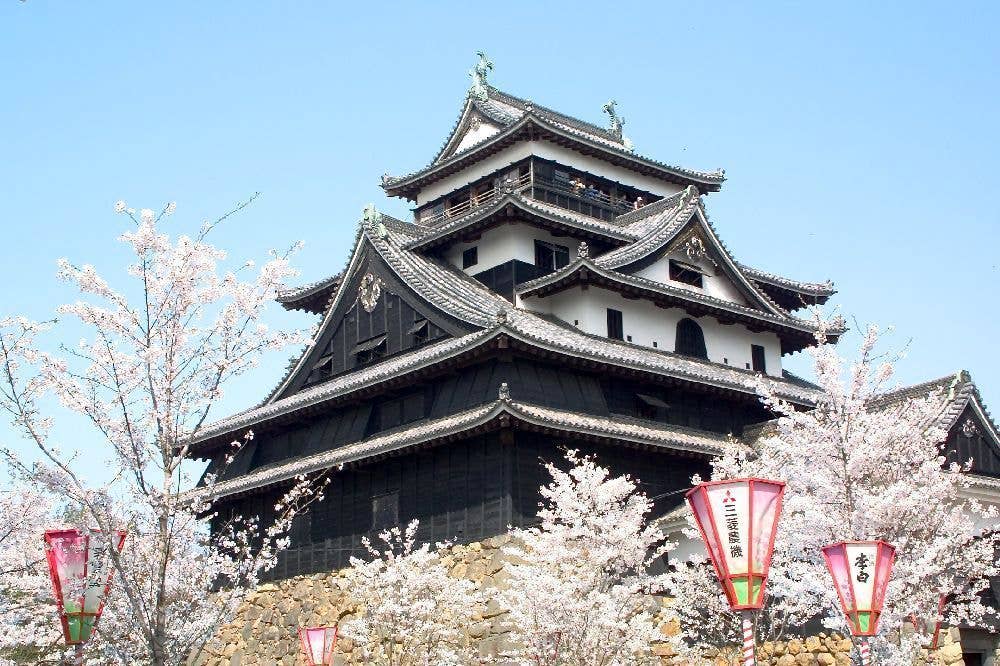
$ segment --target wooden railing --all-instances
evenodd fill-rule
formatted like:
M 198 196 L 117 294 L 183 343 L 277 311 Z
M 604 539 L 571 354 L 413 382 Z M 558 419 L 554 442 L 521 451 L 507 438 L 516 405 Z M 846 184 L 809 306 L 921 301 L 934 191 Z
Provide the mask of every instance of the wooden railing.
M 492 203 L 509 191 L 518 191 L 532 182 L 531 174 L 525 174 L 515 179 L 513 178 L 499 181 L 498 185 L 484 192 L 470 196 L 467 200 L 445 209 L 441 212 L 432 215 L 421 214 L 419 222 L 425 225 L 433 225 L 442 221 L 464 216 L 476 208 Z
M 552 179 L 530 174 L 524 174 L 518 178 L 500 182 L 492 188 L 476 195 L 472 195 L 460 203 L 433 214 L 428 211 L 421 213 L 419 223 L 429 226 L 464 216 L 479 207 L 491 204 L 500 198 L 507 192 L 529 189 L 529 196 L 540 201 L 549 203 L 599 219 L 610 220 L 633 209 L 633 203 L 621 198 L 613 198 L 595 188 L 582 187 L 566 181 Z
M 559 194 L 565 195 L 578 201 L 590 204 L 596 204 L 618 215 L 633 209 L 633 204 L 623 199 L 613 198 L 597 189 L 584 186 L 575 186 L 570 182 L 545 178 L 537 176 L 532 181 L 533 186 Z

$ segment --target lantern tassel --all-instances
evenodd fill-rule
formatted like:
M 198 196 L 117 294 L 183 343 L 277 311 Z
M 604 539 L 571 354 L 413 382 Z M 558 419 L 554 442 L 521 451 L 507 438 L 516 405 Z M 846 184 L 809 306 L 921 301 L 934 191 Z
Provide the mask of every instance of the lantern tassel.
M 743 660 L 743 666 L 755 666 L 755 645 L 752 612 L 748 610 L 741 611 L 741 619 L 743 638 L 742 654 Z
M 862 666 L 871 666 L 871 660 L 870 647 L 867 639 L 862 637 L 863 638 L 859 638 L 859 653 Z
M 84 648 L 83 644 L 77 644 L 75 647 L 74 659 L 73 662 L 74 666 L 84 666 Z

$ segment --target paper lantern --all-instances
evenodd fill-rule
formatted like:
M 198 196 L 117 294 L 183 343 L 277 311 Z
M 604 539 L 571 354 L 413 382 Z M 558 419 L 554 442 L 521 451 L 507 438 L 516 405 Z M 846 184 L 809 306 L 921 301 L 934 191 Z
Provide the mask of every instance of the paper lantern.
M 309 666 L 329 666 L 333 660 L 333 653 L 338 637 L 338 627 L 322 627 L 300 628 L 298 633 Z
M 875 636 L 885 599 L 885 594 L 895 558 L 895 550 L 893 546 L 882 541 L 866 541 L 862 542 L 841 542 L 829 545 L 821 549 L 834 582 L 843 611 L 853 635 L 858 636 Z
M 81 531 L 76 529 L 62 530 L 51 530 L 44 533 L 45 551 L 65 640 L 68 645 L 81 645 L 91 637 L 103 610 L 105 600 L 111 584 L 112 562 L 108 550 L 109 546 L 121 552 L 127 532 L 117 531 L 111 537 L 112 543 L 108 544 L 105 534 L 98 530 Z
M 785 484 L 781 482 L 754 478 L 702 483 L 688 492 L 686 498 L 692 510 L 716 573 L 733 610 L 761 609 L 764 602 L 766 584 L 782 502 Z

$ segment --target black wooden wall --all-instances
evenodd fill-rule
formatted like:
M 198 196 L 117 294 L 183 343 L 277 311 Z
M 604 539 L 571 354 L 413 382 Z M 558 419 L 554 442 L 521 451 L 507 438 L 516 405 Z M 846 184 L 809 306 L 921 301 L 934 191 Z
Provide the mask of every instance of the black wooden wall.
M 464 544 L 506 532 L 508 525 L 534 525 L 540 496 L 538 488 L 550 480 L 542 462 L 549 461 L 564 465 L 562 450 L 568 445 L 594 454 L 616 474 L 628 473 L 642 481 L 640 488 L 650 496 L 673 493 L 657 501 L 657 511 L 665 512 L 680 502 L 682 494 L 673 492 L 687 488 L 692 472 L 705 473 L 705 464 L 667 452 L 641 452 L 610 443 L 601 445 L 575 443 L 572 437 L 551 438 L 538 433 L 514 431 L 511 438 L 494 432 L 335 473 L 324 499 L 294 521 L 290 549 L 281 555 L 278 567 L 266 575 L 271 580 L 347 567 L 351 556 L 364 556 L 362 537 L 373 539 L 380 530 L 392 524 L 405 525 L 415 519 L 419 520 L 418 542 L 453 541 Z M 218 507 L 220 516 L 259 514 L 265 523 L 272 520 L 277 491 L 240 499 Z
M 543 463 L 550 462 L 560 469 L 568 467 L 563 454 L 566 449 L 576 449 L 584 453 L 594 454 L 601 465 L 607 467 L 614 476 L 628 474 L 637 480 L 640 490 L 651 498 L 659 498 L 654 501 L 655 515 L 662 515 L 682 502 L 684 490 L 689 489 L 692 474 L 708 475 L 710 470 L 706 459 L 683 457 L 671 452 L 639 450 L 612 443 L 602 444 L 581 443 L 569 435 L 555 437 L 531 432 L 518 432 L 515 437 L 517 445 L 513 448 L 512 525 L 523 526 L 535 524 L 540 497 L 538 489 L 552 480 Z
M 472 330 L 469 326 L 437 310 L 415 295 L 410 287 L 402 283 L 377 255 L 361 262 L 365 269 L 357 271 L 350 281 L 341 286 L 342 295 L 336 310 L 330 314 L 324 329 L 319 333 L 315 345 L 309 352 L 305 366 L 282 393 L 282 398 L 308 386 L 315 385 L 363 365 L 366 361 L 355 353 L 358 345 L 385 334 L 385 342 L 381 352 L 382 358 L 396 355 L 445 337 L 465 334 Z M 357 291 L 366 273 L 377 276 L 381 284 L 381 292 L 373 310 L 369 313 L 361 306 Z M 428 323 L 422 332 L 414 332 L 414 325 L 423 321 Z
M 278 431 L 260 432 L 240 453 L 221 478 L 230 478 L 292 458 L 315 454 L 356 442 L 381 432 L 426 418 L 440 418 L 496 400 L 500 385 L 507 382 L 513 400 L 599 416 L 622 415 L 723 434 L 741 434 L 745 425 L 766 420 L 767 414 L 752 397 L 743 401 L 715 396 L 710 397 L 677 387 L 647 384 L 567 369 L 530 359 L 513 357 L 505 360 L 491 358 L 453 374 L 361 403 L 332 409 L 322 416 Z M 654 398 L 657 406 L 648 404 L 648 398 Z
M 972 472 L 979 474 L 996 477 L 1000 477 L 1000 452 L 994 444 L 986 438 L 985 427 L 971 409 L 967 408 L 953 427 L 946 442 L 946 454 L 948 462 L 964 463 L 972 458 Z M 966 432 L 963 426 L 968 421 L 976 427 Z

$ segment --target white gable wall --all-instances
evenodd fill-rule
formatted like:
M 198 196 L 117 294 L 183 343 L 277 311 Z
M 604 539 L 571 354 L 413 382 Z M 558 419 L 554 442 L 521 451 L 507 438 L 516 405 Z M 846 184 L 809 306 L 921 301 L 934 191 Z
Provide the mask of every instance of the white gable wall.
M 526 224 L 517 222 L 512 224 L 503 224 L 485 231 L 479 240 L 466 243 L 457 243 L 448 248 L 445 254 L 446 260 L 457 268 L 471 275 L 479 273 L 488 269 L 515 259 L 531 264 L 535 262 L 534 240 L 541 240 L 569 247 L 570 262 L 577 257 L 578 241 L 566 236 L 557 237 L 548 231 Z M 462 269 L 462 255 L 465 250 L 477 245 L 478 263 L 466 269 Z
M 546 159 L 634 187 L 666 197 L 682 190 L 681 186 L 639 174 L 629 170 L 542 140 L 519 142 L 489 157 L 426 187 L 417 194 L 417 207 L 425 204 L 515 163 L 532 155 Z
M 636 272 L 635 275 L 678 288 L 682 288 L 745 306 L 749 305 L 746 299 L 733 282 L 724 273 L 721 268 L 714 265 L 706 258 L 695 260 L 690 260 L 684 252 L 673 252 L 641 270 Z M 688 264 L 695 265 L 704 270 L 706 274 L 703 279 L 703 288 L 700 289 L 694 286 L 670 280 L 669 275 L 669 259 L 674 259 Z
M 592 287 L 585 290 L 578 286 L 543 298 L 531 297 L 519 301 L 519 305 L 533 311 L 554 315 L 587 333 L 600 336 L 607 336 L 607 309 L 612 308 L 622 312 L 624 337 L 632 336 L 632 343 L 652 348 L 655 341 L 657 349 L 674 351 L 677 324 L 682 318 L 690 317 L 699 323 L 703 330 L 709 361 L 744 369 L 751 363 L 751 344 L 764 346 L 767 375 L 781 376 L 781 350 L 779 337 L 771 332 L 751 332 L 742 324 L 722 325 L 712 316 L 692 317 L 679 307 L 661 308 L 648 301 L 627 299 L 617 293 L 602 288 Z
M 460 152 L 478 143 L 495 134 L 500 130 L 499 126 L 482 120 L 480 115 L 480 124 L 474 129 L 471 128 L 467 129 L 457 146 L 454 152 Z

